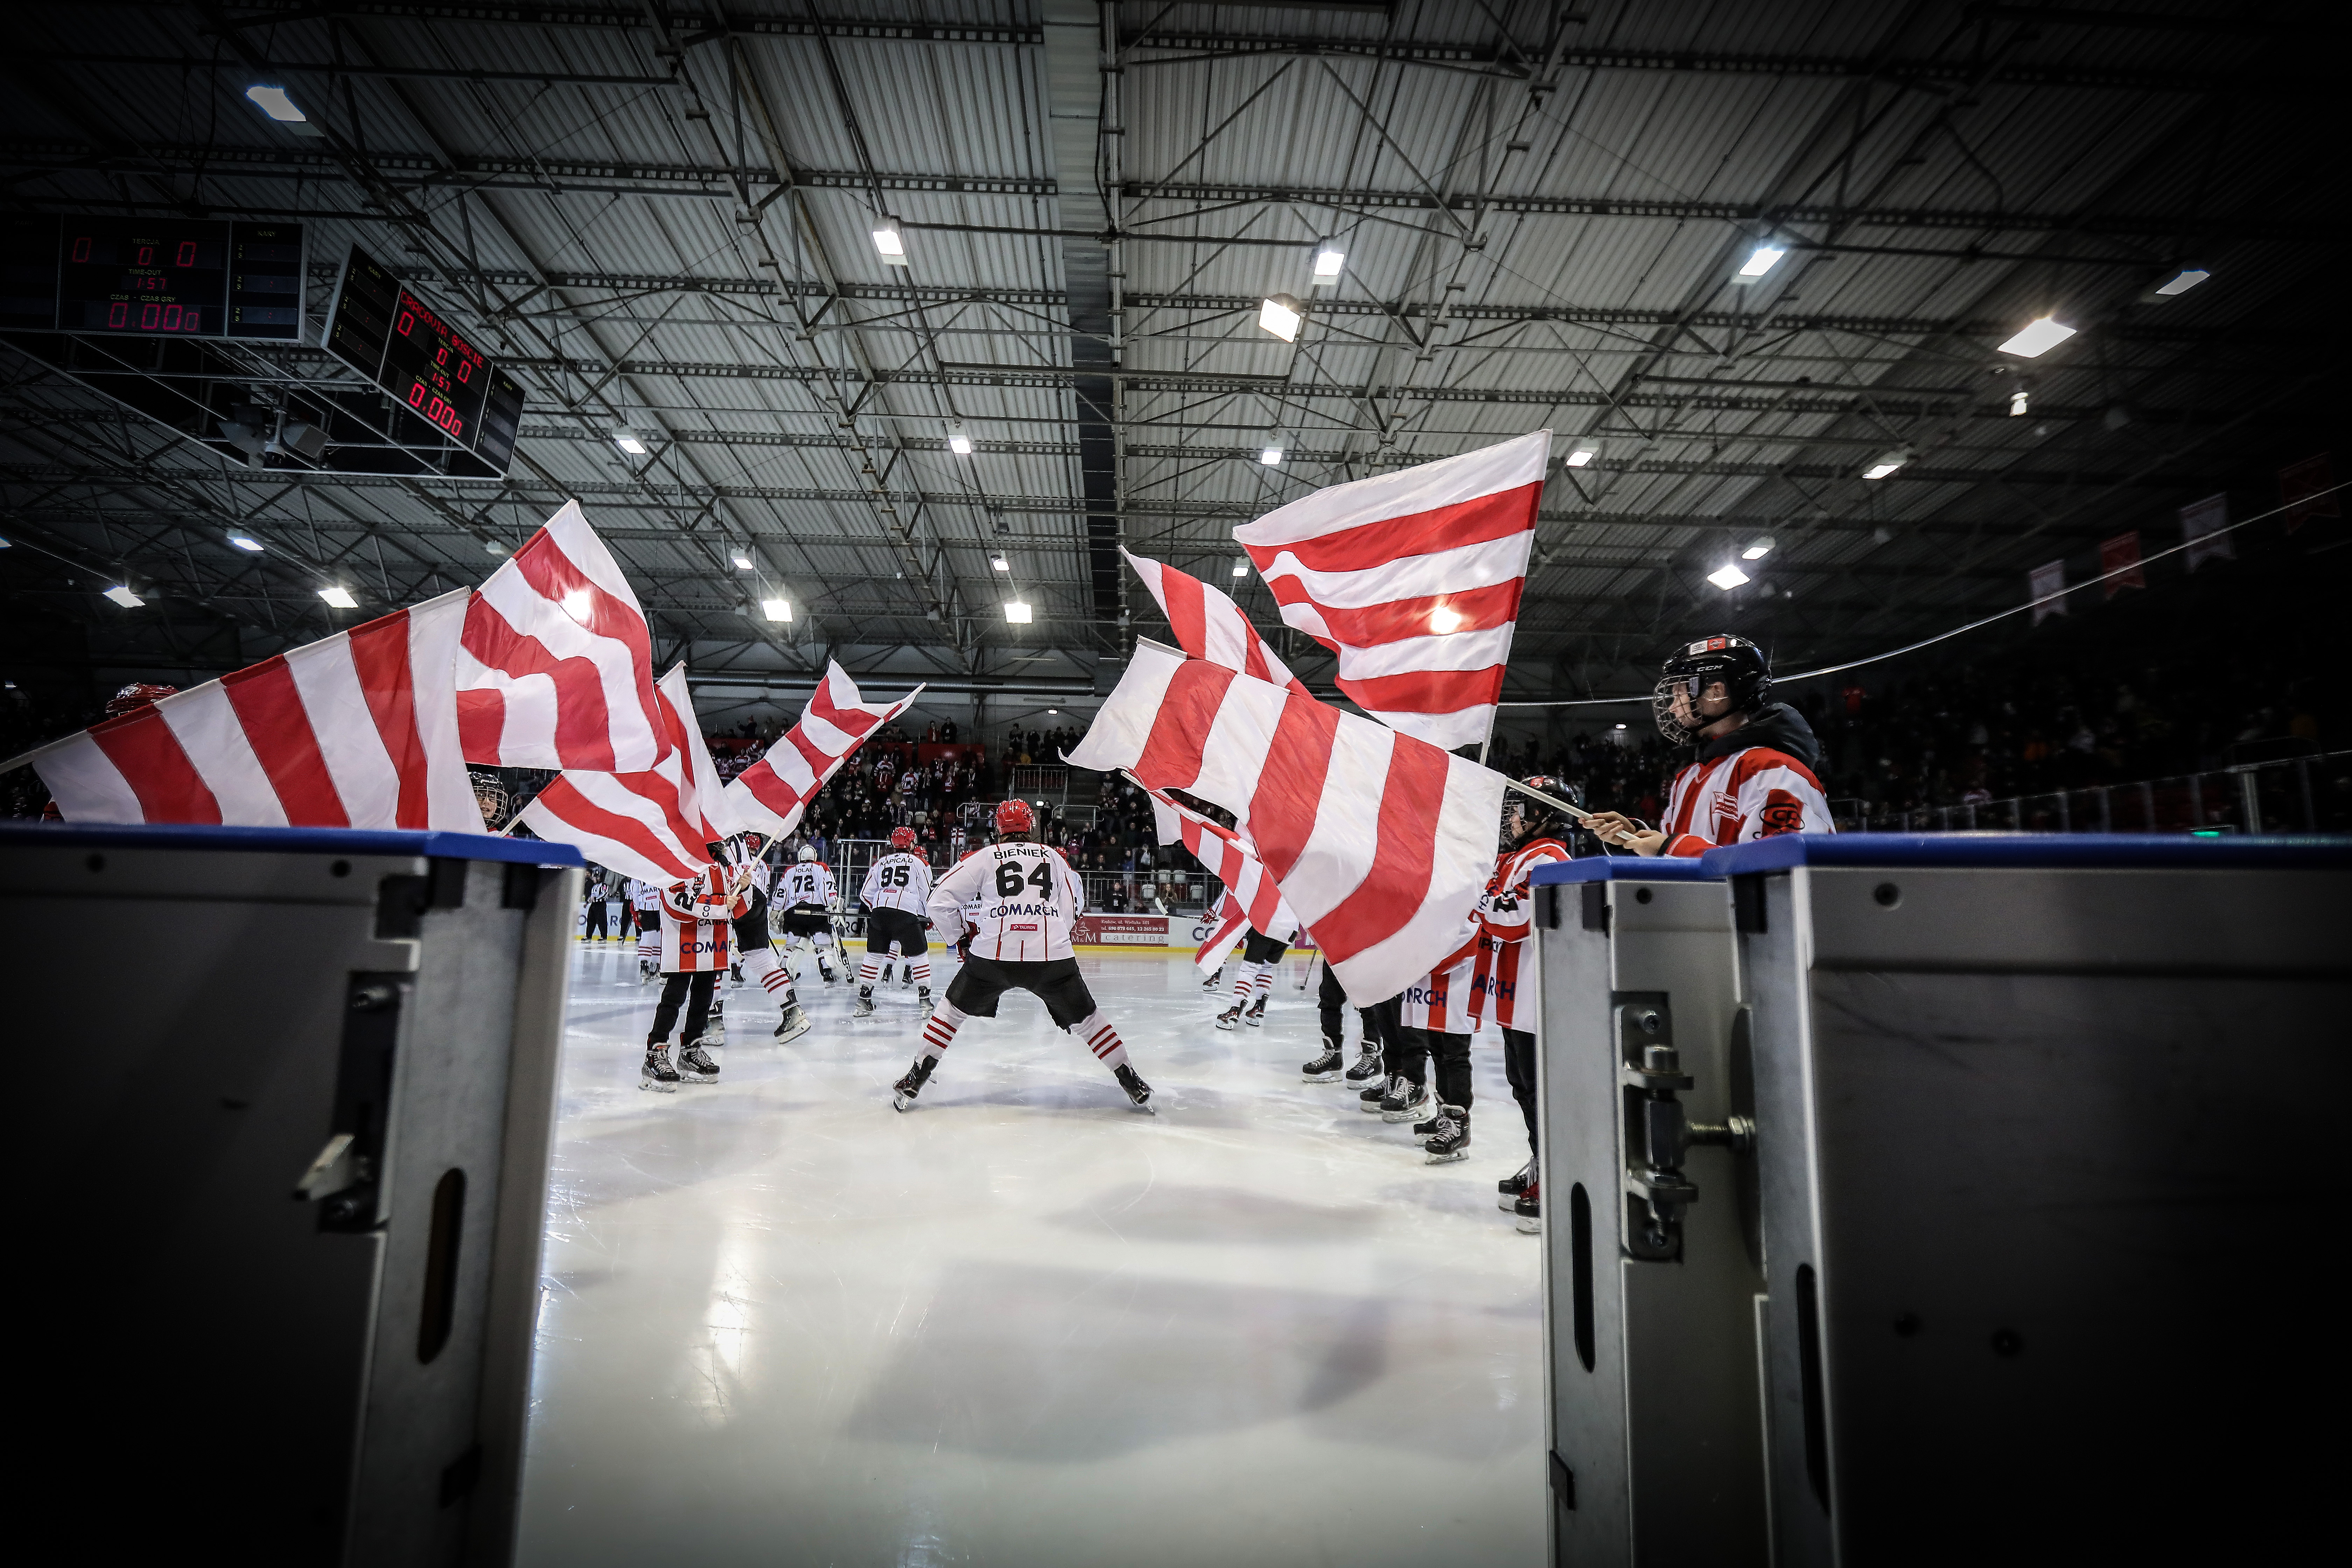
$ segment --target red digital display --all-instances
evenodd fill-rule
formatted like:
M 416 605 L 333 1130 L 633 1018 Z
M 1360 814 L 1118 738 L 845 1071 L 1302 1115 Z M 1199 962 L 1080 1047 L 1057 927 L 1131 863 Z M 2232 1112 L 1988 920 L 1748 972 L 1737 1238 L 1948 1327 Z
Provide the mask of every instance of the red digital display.
M 484 399 L 488 358 L 420 299 L 404 287 L 398 294 L 383 363 L 382 383 L 402 398 L 412 410 L 456 439 L 471 446 Z

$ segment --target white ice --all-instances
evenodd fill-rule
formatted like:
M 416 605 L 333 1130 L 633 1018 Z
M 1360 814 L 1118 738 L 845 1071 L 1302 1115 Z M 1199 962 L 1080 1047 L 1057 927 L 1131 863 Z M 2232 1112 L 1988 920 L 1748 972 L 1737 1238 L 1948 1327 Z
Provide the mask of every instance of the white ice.
M 1130 1110 L 1108 1073 L 1023 994 L 962 1030 L 914 1110 L 894 1112 L 888 1087 L 913 1057 L 919 1021 L 911 989 L 882 988 L 876 1018 L 851 1021 L 852 986 L 824 986 L 800 955 L 814 1032 L 783 1047 L 770 1038 L 778 1014 L 757 986 L 733 988 L 719 1083 L 644 1093 L 636 1073 L 655 994 L 635 980 L 634 943 L 583 943 L 574 961 L 520 1550 L 525 1564 L 866 1565 L 1535 1564 L 1545 1535 L 1538 1245 L 1496 1207 L 1496 1182 L 1526 1159 L 1525 1136 L 1489 1036 L 1480 1036 L 1472 1157 L 1431 1167 L 1404 1128 L 1360 1112 L 1353 1089 L 1299 1081 L 1316 1042 L 1316 1010 L 1293 959 L 1278 973 L 1265 1027 L 1215 1031 L 1216 1005 L 1181 956 L 1082 956 L 1090 984 L 1156 1093 L 1157 1117 Z

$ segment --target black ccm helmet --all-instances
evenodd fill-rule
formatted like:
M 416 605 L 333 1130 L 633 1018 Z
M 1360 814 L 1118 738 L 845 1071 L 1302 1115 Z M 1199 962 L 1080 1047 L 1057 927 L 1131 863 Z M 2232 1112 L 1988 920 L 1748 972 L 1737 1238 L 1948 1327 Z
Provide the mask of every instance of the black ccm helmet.
M 1565 838 L 1579 826 L 1576 820 L 1551 805 L 1526 794 L 1506 790 L 1501 813 L 1501 847 L 1507 851 L 1518 842 L 1529 842 L 1541 837 Z M 1528 788 L 1583 808 L 1581 795 L 1568 781 L 1550 775 L 1537 774 L 1519 781 Z M 1518 816 L 1525 830 L 1516 841 L 1509 831 L 1514 815 Z
M 1692 641 L 1666 658 L 1654 694 L 1654 715 L 1658 731 L 1671 742 L 1680 746 L 1696 742 L 1706 724 L 1687 728 L 1675 718 L 1672 706 L 1677 691 L 1687 694 L 1689 710 L 1696 717 L 1699 701 L 1706 688 L 1719 680 L 1726 686 L 1730 711 L 1753 712 L 1764 705 L 1772 685 L 1768 658 L 1759 646 L 1744 637 L 1725 634 Z

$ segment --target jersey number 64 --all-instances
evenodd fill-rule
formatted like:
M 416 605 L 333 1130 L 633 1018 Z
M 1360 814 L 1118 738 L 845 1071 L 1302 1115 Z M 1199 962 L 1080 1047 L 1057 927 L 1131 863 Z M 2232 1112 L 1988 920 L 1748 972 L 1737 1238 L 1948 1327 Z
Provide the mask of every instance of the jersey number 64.
M 1039 899 L 1050 898 L 1052 879 L 1049 865 L 1041 862 L 1024 879 L 1017 862 L 1009 861 L 997 867 L 995 878 L 995 892 L 1000 899 L 1018 898 L 1025 885 L 1034 887 Z

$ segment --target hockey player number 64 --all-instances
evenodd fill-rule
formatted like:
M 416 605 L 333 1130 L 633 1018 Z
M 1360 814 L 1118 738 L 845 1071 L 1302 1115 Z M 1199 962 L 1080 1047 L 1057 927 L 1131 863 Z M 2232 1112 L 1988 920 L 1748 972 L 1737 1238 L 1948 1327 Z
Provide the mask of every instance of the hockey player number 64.
M 1024 878 L 1021 872 L 1017 862 L 1008 862 L 996 868 L 995 889 L 998 898 L 1008 899 L 1018 897 L 1025 884 L 1034 887 L 1039 899 L 1050 898 L 1052 879 L 1048 864 L 1041 863 Z

